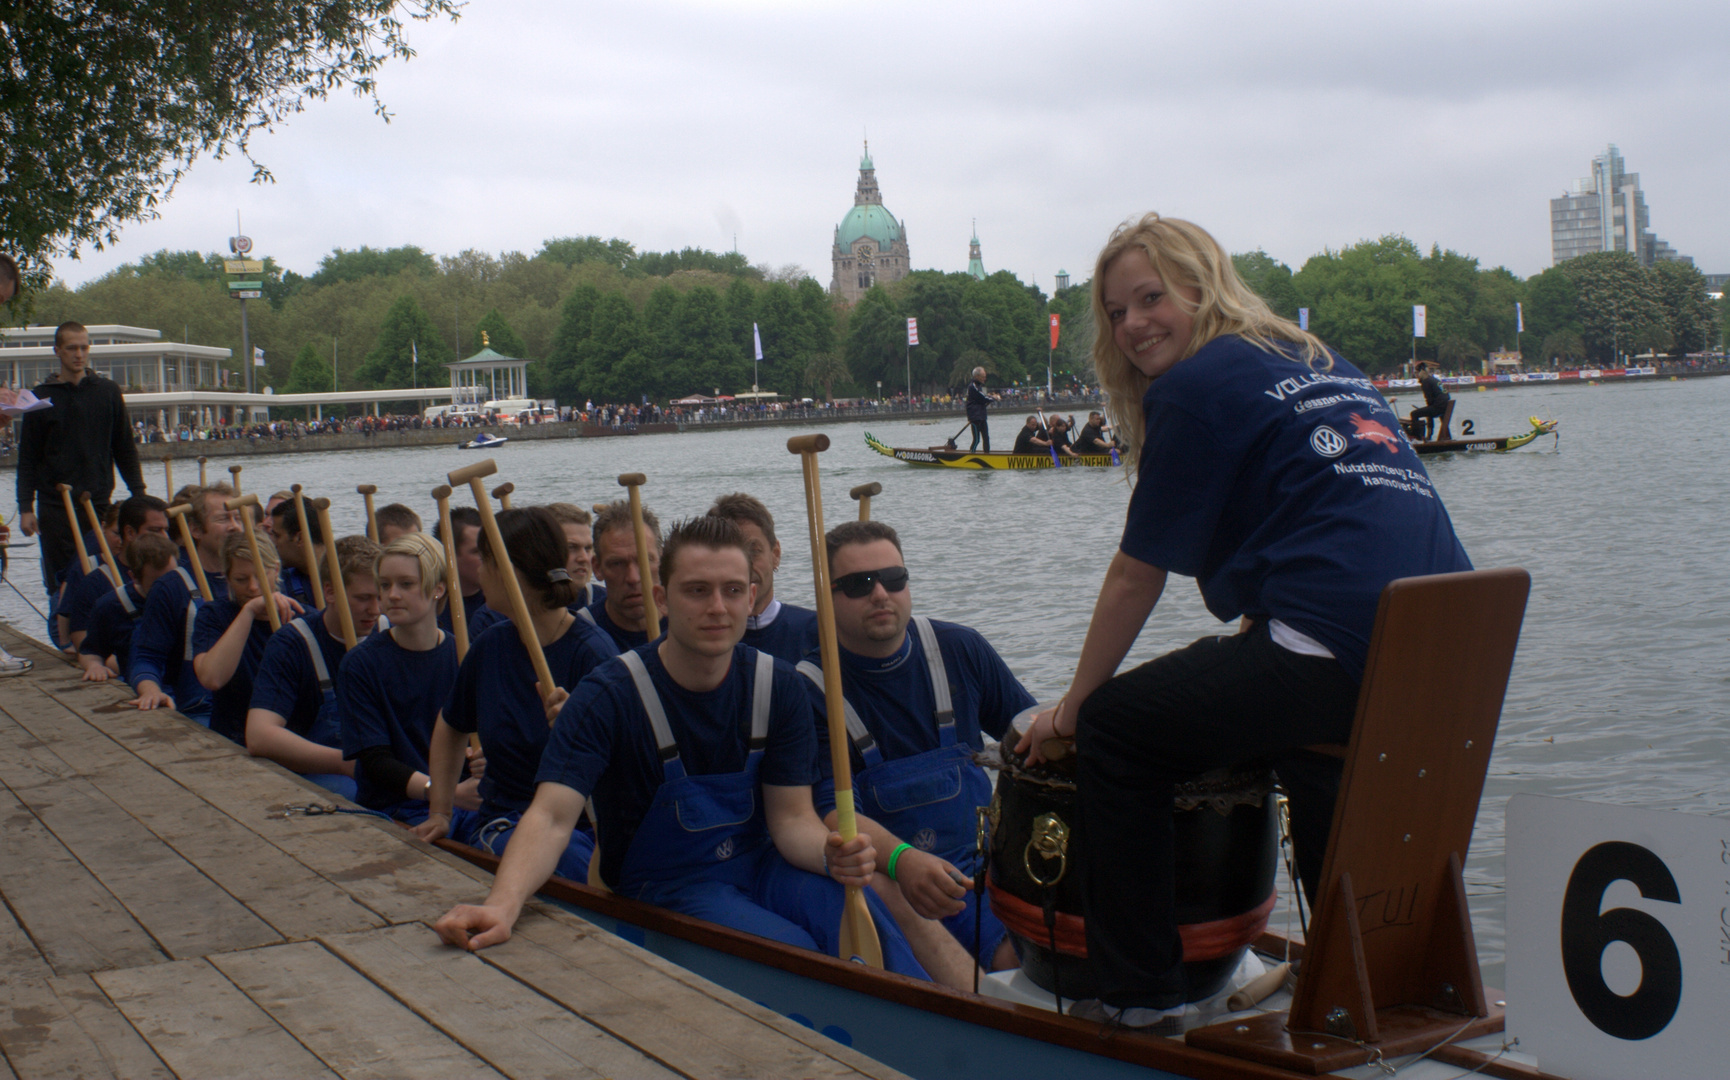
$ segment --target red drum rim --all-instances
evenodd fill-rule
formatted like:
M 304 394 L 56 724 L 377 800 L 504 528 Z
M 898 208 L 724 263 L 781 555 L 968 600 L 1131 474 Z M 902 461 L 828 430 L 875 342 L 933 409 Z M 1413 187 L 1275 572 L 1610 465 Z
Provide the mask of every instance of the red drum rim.
M 1277 896 L 1276 892 L 1254 908 L 1241 914 L 1222 919 L 1179 926 L 1184 961 L 1206 961 L 1226 957 L 1252 944 L 1265 930 Z M 1006 891 L 994 881 L 988 881 L 992 911 L 1011 933 L 1044 947 L 1051 940 L 1042 909 Z M 1079 915 L 1057 912 L 1055 934 L 1057 953 L 1080 958 L 1087 958 L 1085 919 Z

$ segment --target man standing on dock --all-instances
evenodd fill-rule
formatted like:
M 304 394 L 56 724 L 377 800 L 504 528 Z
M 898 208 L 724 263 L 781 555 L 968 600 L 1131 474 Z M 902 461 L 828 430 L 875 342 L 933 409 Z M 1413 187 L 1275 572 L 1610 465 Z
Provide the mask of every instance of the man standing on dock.
M 56 375 L 35 388 L 36 397 L 52 407 L 25 416 L 19 441 L 16 490 L 22 531 L 26 537 L 40 535 L 42 577 L 49 603 L 48 630 L 53 639 L 61 574 L 75 557 L 75 538 L 56 485 L 67 483 L 75 495 L 88 491 L 99 514 L 106 514 L 114 486 L 114 471 L 117 466 L 132 496 L 146 493 L 133 432 L 127 418 L 124 397 L 118 385 L 88 369 L 90 343 L 87 329 L 78 322 L 65 322 L 56 329 L 54 350 L 61 366 Z

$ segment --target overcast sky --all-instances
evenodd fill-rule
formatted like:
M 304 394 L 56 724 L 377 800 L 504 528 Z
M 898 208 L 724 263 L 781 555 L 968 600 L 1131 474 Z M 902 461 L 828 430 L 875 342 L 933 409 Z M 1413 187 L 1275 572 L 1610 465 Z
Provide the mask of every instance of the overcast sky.
M 1314 252 L 1396 232 L 1529 275 L 1550 265 L 1548 208 L 1612 141 L 1642 178 L 1654 231 L 1708 272 L 1730 271 L 1727 213 L 1730 6 L 1710 3 L 1495 2 L 987 3 L 752 0 L 594 4 L 557 0 L 471 0 L 459 22 L 414 26 L 415 59 L 385 68 L 379 89 L 395 117 L 387 126 L 352 97 L 317 104 L 253 145 L 277 182 L 254 186 L 244 160 L 200 160 L 155 221 L 127 226 L 118 246 L 56 265 L 73 285 L 158 249 L 224 250 L 238 208 L 259 252 L 306 274 L 334 247 L 417 245 L 432 252 L 535 250 L 549 236 L 619 236 L 645 249 L 737 247 L 754 262 L 799 264 L 827 285 L 834 226 L 851 206 L 862 136 L 868 132 L 886 207 L 906 224 L 914 267 L 964 270 L 971 222 L 976 218 L 987 270 L 1008 269 L 1048 290 L 1059 267 L 1082 279 L 1113 224 L 1146 209 L 1198 220 L 1234 252 L 1260 247 L 1296 268 Z

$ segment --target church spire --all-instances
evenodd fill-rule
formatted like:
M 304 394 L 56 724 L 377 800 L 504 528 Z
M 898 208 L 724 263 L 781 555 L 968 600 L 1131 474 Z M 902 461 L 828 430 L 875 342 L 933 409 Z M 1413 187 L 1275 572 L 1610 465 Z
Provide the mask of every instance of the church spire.
M 876 181 L 873 162 L 870 156 L 868 140 L 865 140 L 864 151 L 860 163 L 860 173 L 856 189 L 855 206 L 875 204 L 879 206 L 882 202 L 881 193 Z
M 974 219 L 969 255 L 970 259 L 967 272 L 970 276 L 978 280 L 984 280 L 986 273 L 983 265 L 979 240 L 977 234 L 977 228 L 976 219 Z

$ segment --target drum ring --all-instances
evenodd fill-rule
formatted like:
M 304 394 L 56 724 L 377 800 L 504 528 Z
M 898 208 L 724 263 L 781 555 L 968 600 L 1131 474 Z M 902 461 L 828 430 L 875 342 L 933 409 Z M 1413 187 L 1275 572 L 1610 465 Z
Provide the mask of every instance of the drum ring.
M 1054 814 L 1047 813 L 1036 817 L 1032 825 L 1032 832 L 1023 854 L 1024 868 L 1030 879 L 1037 885 L 1047 888 L 1055 886 L 1064 878 L 1067 868 L 1067 848 L 1070 830 L 1066 823 Z M 1033 869 L 1032 858 L 1036 851 L 1044 860 L 1058 859 L 1059 863 L 1056 875 L 1048 880 L 1043 878 Z

